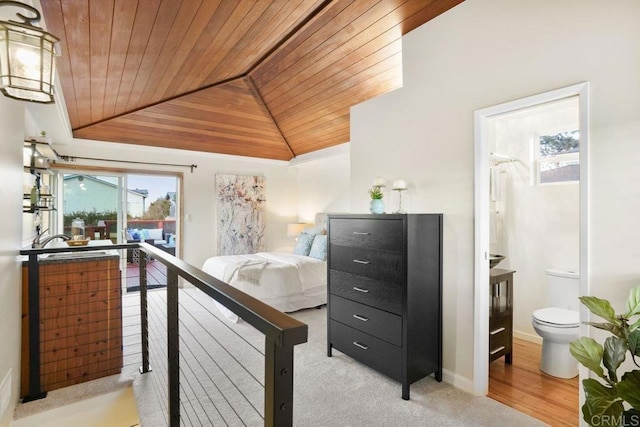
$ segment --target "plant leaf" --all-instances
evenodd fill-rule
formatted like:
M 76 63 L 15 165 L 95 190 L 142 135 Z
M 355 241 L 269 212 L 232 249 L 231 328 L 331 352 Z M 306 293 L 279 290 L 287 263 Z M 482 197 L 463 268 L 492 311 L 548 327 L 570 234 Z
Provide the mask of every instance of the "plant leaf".
M 627 336 L 627 340 L 630 352 L 635 356 L 640 356 L 640 329 L 636 329 Z
M 637 314 L 640 314 L 640 286 L 638 286 L 632 289 L 631 289 L 629 297 L 627 301 L 627 313 L 625 316 L 627 319 Z
M 602 378 L 604 378 L 604 372 L 601 366 L 601 363 L 604 351 L 602 346 L 592 338 L 588 337 L 581 337 L 570 343 L 570 352 L 576 360 Z
M 622 380 L 617 384 L 618 396 L 626 401 L 636 410 L 640 410 L 640 370 L 635 370 L 633 371 L 627 372 L 623 375 Z
M 584 379 L 583 386 L 586 395 L 585 402 L 582 408 L 584 420 L 592 426 L 616 426 L 624 410 L 622 401 L 618 397 L 615 389 L 606 387 L 595 379 Z
M 640 317 L 637 321 L 630 326 L 629 327 L 629 332 L 632 332 L 640 328 Z
M 594 314 L 616 325 L 620 326 L 620 321 L 616 318 L 614 309 L 610 305 L 609 301 L 592 296 L 583 296 L 579 298 L 582 303 Z
M 614 336 L 610 336 L 605 341 L 603 359 L 603 364 L 607 369 L 609 374 L 609 378 L 615 382 L 618 382 L 616 371 L 625 359 L 625 354 L 627 350 L 627 344 L 625 340 Z
M 623 329 L 619 326 L 614 325 L 610 323 L 585 322 L 583 323 L 599 329 L 605 330 L 621 338 L 624 338 L 624 334 Z

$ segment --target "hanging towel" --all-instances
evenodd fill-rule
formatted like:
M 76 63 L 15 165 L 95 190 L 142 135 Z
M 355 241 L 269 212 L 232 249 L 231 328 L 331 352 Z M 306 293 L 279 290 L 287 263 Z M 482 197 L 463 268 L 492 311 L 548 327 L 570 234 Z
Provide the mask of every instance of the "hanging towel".
M 500 200 L 500 196 L 501 196 L 500 192 L 501 188 L 500 189 L 499 174 L 500 176 L 499 166 L 494 166 L 490 168 L 490 199 L 492 202 L 496 202 Z

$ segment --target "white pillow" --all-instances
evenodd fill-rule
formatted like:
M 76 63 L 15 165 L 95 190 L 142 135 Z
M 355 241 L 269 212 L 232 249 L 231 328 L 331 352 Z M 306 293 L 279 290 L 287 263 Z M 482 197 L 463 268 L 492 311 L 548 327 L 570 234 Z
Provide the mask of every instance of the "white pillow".
M 160 228 L 156 229 L 148 229 L 147 239 L 160 240 L 164 239 L 163 238 L 162 233 L 163 230 Z

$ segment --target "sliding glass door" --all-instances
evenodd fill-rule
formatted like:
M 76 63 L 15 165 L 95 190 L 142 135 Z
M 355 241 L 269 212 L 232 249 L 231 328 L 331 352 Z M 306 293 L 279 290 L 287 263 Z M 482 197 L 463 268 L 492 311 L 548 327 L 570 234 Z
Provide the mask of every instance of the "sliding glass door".
M 165 252 L 175 255 L 180 237 L 178 204 L 180 199 L 179 190 L 179 180 L 178 176 L 148 175 L 128 173 L 101 173 L 74 171 L 58 171 L 57 176 L 57 218 L 50 233 L 64 233 L 71 236 L 71 223 L 76 219 L 81 219 L 85 225 L 85 238 L 93 240 L 110 240 L 113 244 L 144 241 Z M 139 290 L 139 272 L 140 250 L 123 250 L 121 265 L 123 292 L 133 292 Z M 150 288 L 166 286 L 166 269 L 163 264 L 147 256 L 147 280 Z

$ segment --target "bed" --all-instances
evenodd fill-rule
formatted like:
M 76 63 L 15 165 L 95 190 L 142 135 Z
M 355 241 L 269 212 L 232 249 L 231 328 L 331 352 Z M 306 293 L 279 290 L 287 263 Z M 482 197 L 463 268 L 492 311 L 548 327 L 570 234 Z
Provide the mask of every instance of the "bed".
M 283 312 L 291 312 L 306 308 L 316 307 L 327 303 L 326 236 L 322 219 L 316 216 L 316 226 L 300 234 L 293 253 L 277 252 L 261 252 L 253 254 L 214 256 L 204 262 L 202 270 L 216 278 L 235 287 Z M 223 314 L 233 322 L 238 322 L 238 316 L 219 303 L 215 304 Z

